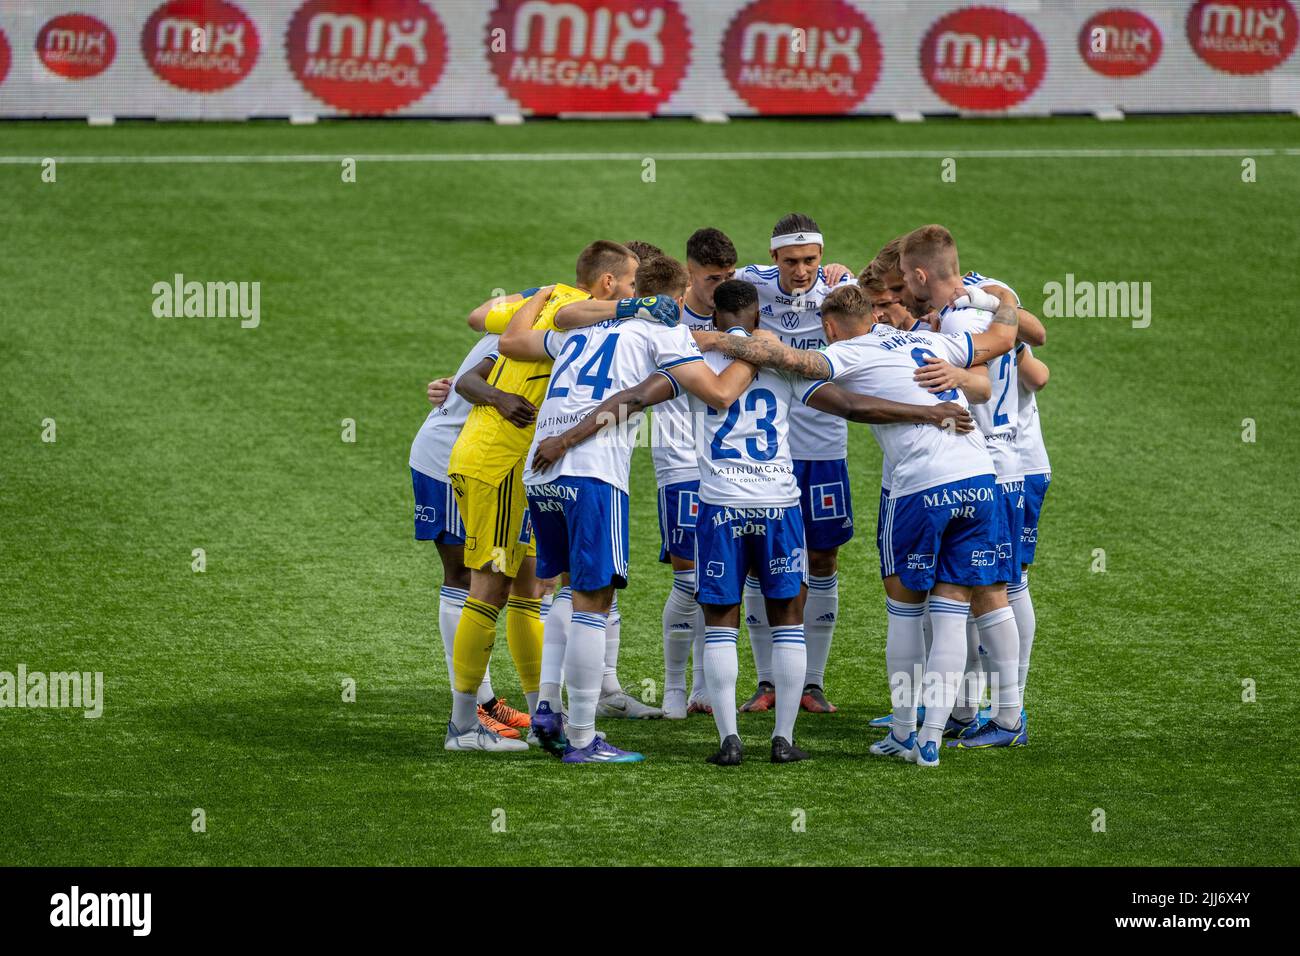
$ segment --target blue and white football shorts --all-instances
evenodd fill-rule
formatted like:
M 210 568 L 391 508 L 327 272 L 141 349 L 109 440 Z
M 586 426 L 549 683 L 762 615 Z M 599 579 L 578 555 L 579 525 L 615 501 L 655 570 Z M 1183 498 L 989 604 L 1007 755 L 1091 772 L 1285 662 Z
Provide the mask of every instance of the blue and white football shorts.
M 797 597 L 806 579 L 804 518 L 799 507 L 741 508 L 701 503 L 695 533 L 697 603 L 724 606 L 740 605 L 747 573 L 757 576 L 764 597 L 777 599 Z
M 612 584 L 621 589 L 627 585 L 629 508 L 627 493 L 596 478 L 563 476 L 553 481 L 526 487 L 530 517 L 537 550 L 536 576 L 543 581 L 568 572 L 571 588 L 580 591 L 596 591 Z
M 1024 480 L 1024 515 L 1018 555 L 1021 565 L 1033 564 L 1035 557 L 1039 522 L 1043 502 L 1051 481 L 1050 473 L 1027 475 Z
M 926 593 L 939 581 L 966 586 L 990 585 L 997 582 L 1000 564 L 998 538 L 1001 509 L 997 486 L 991 474 L 947 483 L 887 501 L 883 523 L 882 548 L 882 578 L 897 574 L 905 588 Z
M 699 480 L 664 485 L 659 490 L 659 504 L 658 511 L 661 542 L 660 562 L 669 563 L 669 555 L 692 561 L 694 556 L 696 522 L 699 508 Z
M 833 460 L 793 460 L 793 472 L 801 492 L 801 504 L 807 539 L 807 547 L 816 550 L 829 550 L 847 543 L 853 536 L 853 510 L 846 459 Z
M 997 484 L 999 499 L 998 554 L 999 560 L 997 581 L 1010 584 L 1019 583 L 1021 576 L 1020 540 L 1024 523 L 1025 496 L 1023 480 Z
M 440 544 L 464 545 L 465 531 L 451 485 L 411 468 L 415 504 L 414 517 L 415 540 L 431 540 Z

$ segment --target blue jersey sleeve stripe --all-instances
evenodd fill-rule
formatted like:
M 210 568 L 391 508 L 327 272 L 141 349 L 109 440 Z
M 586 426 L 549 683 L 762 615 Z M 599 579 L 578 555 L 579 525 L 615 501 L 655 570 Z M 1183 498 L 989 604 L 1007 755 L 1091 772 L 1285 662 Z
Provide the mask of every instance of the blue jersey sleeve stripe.
M 824 350 L 821 353 L 825 359 L 830 369 L 830 373 L 826 378 L 828 380 L 832 380 L 837 376 L 833 362 L 828 354 Z
M 689 356 L 669 362 L 658 367 L 660 371 L 669 369 L 692 362 L 703 360 L 702 356 Z
M 829 380 L 820 380 L 811 384 L 805 391 L 801 397 L 801 402 L 807 404 L 808 399 L 816 390 L 825 385 L 830 384 Z
M 531 287 L 531 288 L 523 290 L 519 293 L 525 299 L 529 298 L 537 293 L 540 289 L 540 287 Z
M 968 348 L 968 358 L 966 363 L 966 367 L 969 368 L 973 361 L 973 339 L 970 333 L 965 332 Z
M 676 379 L 668 372 L 662 369 L 656 369 L 655 374 L 661 375 L 671 383 L 673 390 L 673 397 L 675 398 L 681 394 L 680 386 Z
M 544 349 L 553 361 L 556 357 L 556 353 L 553 349 L 552 344 L 553 337 L 556 333 L 552 330 L 548 330 L 544 336 L 543 343 Z

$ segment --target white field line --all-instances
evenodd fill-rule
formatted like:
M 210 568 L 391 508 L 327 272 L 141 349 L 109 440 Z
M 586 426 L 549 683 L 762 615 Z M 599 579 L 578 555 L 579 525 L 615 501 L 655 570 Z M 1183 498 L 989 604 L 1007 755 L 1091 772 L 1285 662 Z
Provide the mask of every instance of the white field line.
M 577 162 L 640 162 L 649 157 L 661 162 L 771 161 L 776 160 L 818 161 L 963 158 L 982 159 L 1201 158 L 1300 155 L 1300 148 L 1195 148 L 1099 149 L 966 149 L 802 151 L 616 152 L 442 153 L 318 154 L 118 155 L 0 156 L 0 165 L 38 165 L 51 158 L 60 164 L 129 165 L 234 164 L 287 164 L 340 163 L 346 159 L 371 163 Z

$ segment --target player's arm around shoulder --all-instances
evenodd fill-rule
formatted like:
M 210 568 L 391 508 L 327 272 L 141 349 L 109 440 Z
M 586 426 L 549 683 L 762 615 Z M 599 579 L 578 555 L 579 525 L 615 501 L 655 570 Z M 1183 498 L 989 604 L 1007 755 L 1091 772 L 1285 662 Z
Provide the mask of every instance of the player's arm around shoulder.
M 500 353 L 507 358 L 524 361 L 537 361 L 551 358 L 546 349 L 546 331 L 533 328 L 554 287 L 549 286 L 541 289 L 516 311 L 501 334 L 498 346 Z
M 1020 383 L 1028 390 L 1032 392 L 1038 392 L 1047 385 L 1050 375 L 1050 370 L 1046 363 L 1034 356 L 1028 348 L 1017 351 L 1017 363 Z
M 561 307 L 555 314 L 554 323 L 557 329 L 563 331 L 590 326 L 614 318 L 618 304 L 617 300 L 606 300 L 586 299 L 573 302 Z
M 958 432 L 968 432 L 974 428 L 974 422 L 968 410 L 953 402 L 925 405 L 903 403 L 868 395 L 858 394 L 827 381 L 808 383 L 802 394 L 804 403 L 816 409 L 856 423 L 873 424 L 927 424 L 942 428 L 955 427 Z
M 986 362 L 1009 351 L 1014 347 L 1019 324 L 1019 311 L 1014 294 L 1001 286 L 991 286 L 997 292 L 991 293 L 974 287 L 968 288 L 959 293 L 950 304 L 957 307 L 968 306 L 995 313 L 986 331 L 970 335 L 970 353 L 966 363 L 967 367 Z
M 533 469 L 544 472 L 561 459 L 567 451 L 588 440 L 606 427 L 625 424 L 632 415 L 674 397 L 678 394 L 676 383 L 665 373 L 655 372 L 636 385 L 611 396 L 563 433 L 541 440 L 534 454 Z
M 749 337 L 745 337 L 705 330 L 692 332 L 701 351 L 715 351 L 754 366 L 772 368 L 788 372 L 800 377 L 814 380 L 832 378 L 834 374 L 831 363 L 823 352 L 818 351 L 793 349 L 785 345 L 773 334 L 764 330 L 759 330 Z

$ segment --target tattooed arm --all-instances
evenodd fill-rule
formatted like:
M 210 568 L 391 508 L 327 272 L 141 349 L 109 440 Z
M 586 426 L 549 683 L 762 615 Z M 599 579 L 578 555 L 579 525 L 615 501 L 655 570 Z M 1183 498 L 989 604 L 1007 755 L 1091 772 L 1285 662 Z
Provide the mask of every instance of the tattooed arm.
M 973 355 L 971 365 L 984 363 L 1007 352 L 1015 345 L 1019 319 L 1019 311 L 1014 298 L 1007 290 L 996 286 L 996 298 L 1000 301 L 987 331 L 971 336 Z
M 752 337 L 746 337 L 705 330 L 692 332 L 702 352 L 712 350 L 746 362 L 754 366 L 779 369 L 810 380 L 828 379 L 833 375 L 830 363 L 820 351 L 794 349 L 783 345 L 776 336 L 764 331 L 756 332 Z

